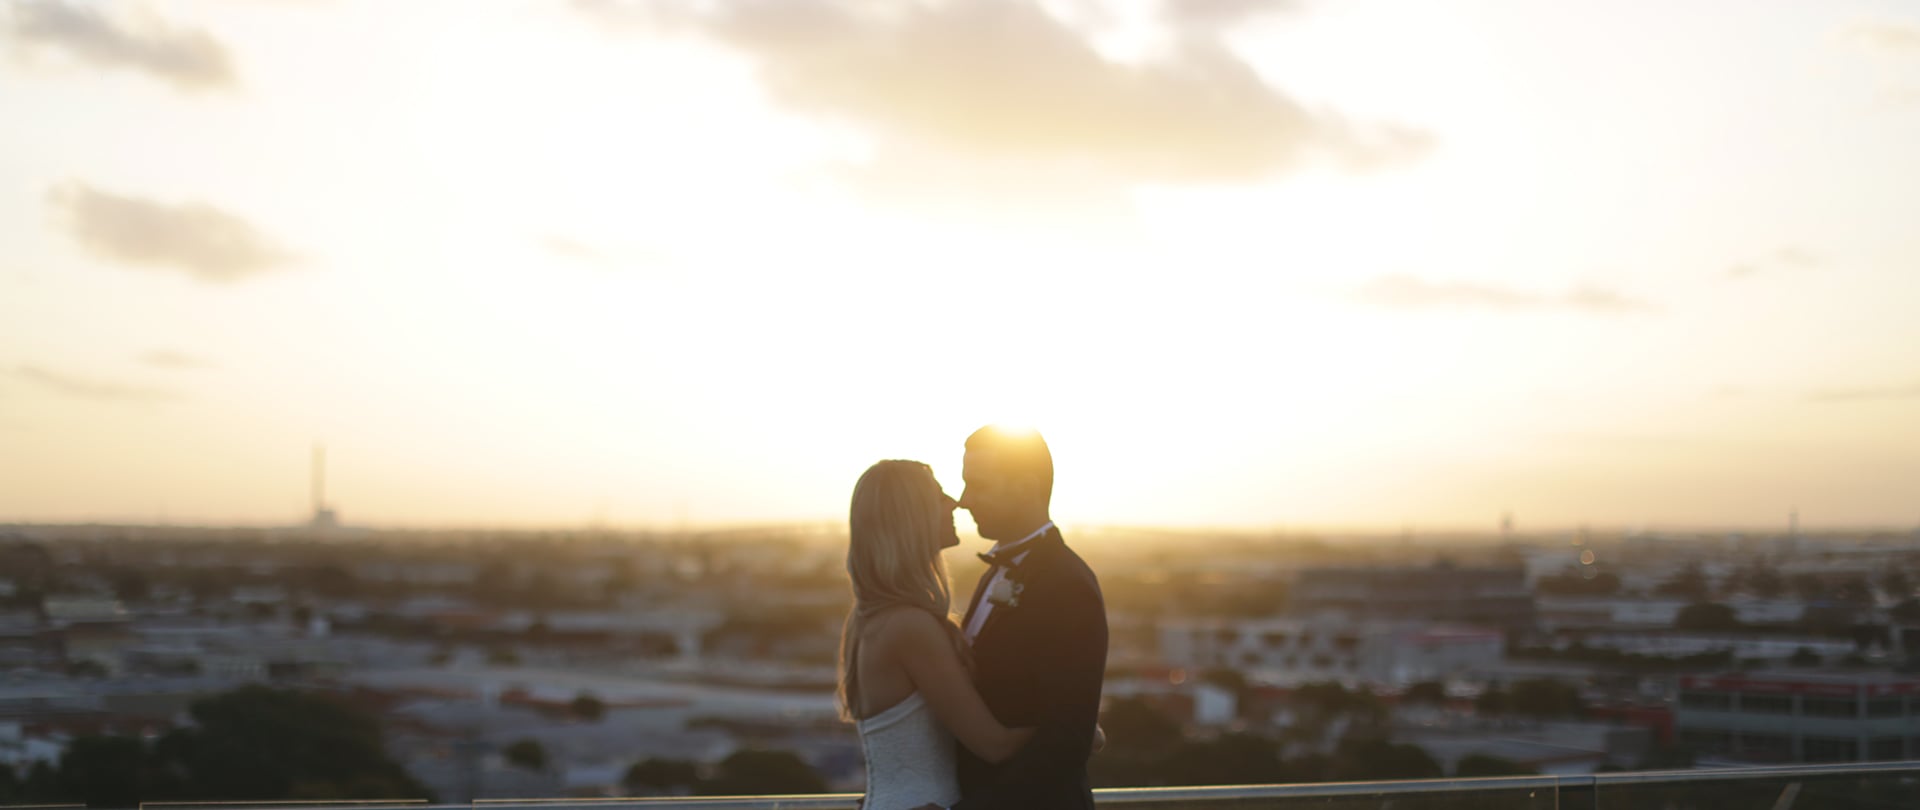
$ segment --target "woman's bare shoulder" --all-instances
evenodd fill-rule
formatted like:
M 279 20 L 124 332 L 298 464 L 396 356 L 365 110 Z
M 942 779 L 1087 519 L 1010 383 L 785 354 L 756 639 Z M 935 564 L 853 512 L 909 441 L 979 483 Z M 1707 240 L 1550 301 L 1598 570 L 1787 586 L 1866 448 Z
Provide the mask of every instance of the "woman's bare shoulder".
M 913 648 L 932 640 L 945 640 L 946 632 L 937 619 L 925 610 L 909 606 L 900 605 L 886 608 L 875 614 L 873 642 L 891 648 Z

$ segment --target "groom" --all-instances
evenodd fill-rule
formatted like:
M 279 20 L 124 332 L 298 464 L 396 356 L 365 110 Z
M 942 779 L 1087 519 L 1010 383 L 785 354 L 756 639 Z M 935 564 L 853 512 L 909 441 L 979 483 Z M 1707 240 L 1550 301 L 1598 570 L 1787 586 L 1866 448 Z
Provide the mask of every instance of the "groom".
M 983 539 L 997 541 L 992 551 L 981 555 L 990 565 L 976 589 L 962 628 L 973 644 L 976 686 L 990 711 L 1006 726 L 1036 728 L 1033 739 L 1014 757 L 995 766 L 959 748 L 958 773 L 963 798 L 954 810 L 1092 809 L 1093 803 L 1086 766 L 1093 749 L 1108 642 L 1103 599 L 1095 574 L 1065 543 L 1049 517 L 1053 472 L 1050 451 L 1039 433 L 989 426 L 977 431 L 966 441 L 960 507 L 969 510 Z

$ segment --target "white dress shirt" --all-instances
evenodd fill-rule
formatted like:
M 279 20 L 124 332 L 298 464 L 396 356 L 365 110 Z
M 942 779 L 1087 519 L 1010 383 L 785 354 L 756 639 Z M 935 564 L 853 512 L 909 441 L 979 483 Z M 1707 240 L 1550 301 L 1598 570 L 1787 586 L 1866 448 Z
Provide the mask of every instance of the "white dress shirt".
M 987 582 L 982 585 L 983 592 L 975 595 L 977 606 L 971 619 L 964 630 L 966 637 L 970 643 L 975 640 L 995 606 L 989 597 L 995 587 L 1004 580 L 1009 569 L 1003 566 L 996 566 L 994 574 Z M 1019 540 L 1009 543 L 997 543 L 989 553 L 996 556 L 1012 552 L 1044 535 L 1054 527 L 1054 522 L 1048 521 L 1033 532 Z M 1024 560 L 1031 550 L 1019 552 L 1012 557 L 1012 563 L 1017 564 Z

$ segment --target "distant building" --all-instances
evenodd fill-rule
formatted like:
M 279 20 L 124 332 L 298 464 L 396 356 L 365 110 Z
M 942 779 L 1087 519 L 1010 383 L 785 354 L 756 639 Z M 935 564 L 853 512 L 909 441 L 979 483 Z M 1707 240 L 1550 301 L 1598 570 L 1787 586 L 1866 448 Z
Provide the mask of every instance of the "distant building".
M 1541 630 L 1552 632 L 1566 630 L 1599 629 L 1673 629 L 1681 611 L 1692 602 L 1684 599 L 1628 597 L 1544 596 L 1537 599 L 1537 621 Z M 1733 599 L 1724 603 L 1734 611 L 1736 619 L 1744 624 L 1786 624 L 1799 620 L 1806 606 L 1799 600 Z
M 1414 620 L 1459 623 L 1518 630 L 1531 629 L 1534 619 L 1534 598 L 1523 567 L 1459 567 L 1445 561 L 1428 567 L 1337 567 L 1302 569 L 1292 581 L 1286 612 L 1296 617 L 1335 614 L 1357 619 Z
M 1690 676 L 1681 678 L 1675 718 L 1677 738 L 1703 756 L 1754 763 L 1886 761 L 1920 757 L 1920 677 L 1882 673 L 1772 672 Z
M 1580 644 L 1591 649 L 1611 649 L 1630 654 L 1672 658 L 1720 652 L 1725 652 L 1740 660 L 1763 660 L 1785 662 L 1804 651 L 1826 658 L 1837 658 L 1856 652 L 1857 647 L 1851 639 L 1811 636 L 1790 636 L 1731 633 L 1678 633 L 1669 631 L 1637 632 L 1593 632 L 1579 637 Z M 1555 644 L 1562 649 L 1571 645 Z
M 1425 622 L 1355 621 L 1326 617 L 1311 619 L 1216 620 L 1173 621 L 1162 624 L 1160 643 L 1167 664 L 1194 669 L 1233 668 L 1274 683 L 1303 683 L 1319 681 L 1357 681 L 1398 684 L 1441 679 L 1498 664 L 1505 652 L 1504 634 L 1496 629 L 1441 625 Z
M 121 653 L 124 648 L 137 640 L 131 630 L 131 616 L 118 601 L 109 597 L 75 596 L 50 596 L 43 600 L 43 612 L 49 633 L 61 656 L 70 665 L 89 663 L 109 673 L 119 673 L 122 669 Z

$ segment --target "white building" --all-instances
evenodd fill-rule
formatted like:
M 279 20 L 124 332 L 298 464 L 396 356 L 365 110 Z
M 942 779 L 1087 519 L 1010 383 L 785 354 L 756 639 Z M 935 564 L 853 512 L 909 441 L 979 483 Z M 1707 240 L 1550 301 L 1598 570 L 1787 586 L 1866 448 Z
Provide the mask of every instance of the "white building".
M 1282 684 L 1328 681 L 1406 684 L 1478 670 L 1499 662 L 1506 651 L 1504 635 L 1497 630 L 1417 622 L 1361 621 L 1321 618 L 1313 619 L 1203 620 L 1168 622 L 1161 627 L 1161 649 L 1168 665 L 1199 669 L 1221 667 L 1242 670 L 1257 679 Z
M 1541 629 L 1550 632 L 1561 630 L 1589 628 L 1627 628 L 1664 629 L 1674 627 L 1681 611 L 1693 602 L 1685 599 L 1654 599 L 1635 597 L 1569 597 L 1541 596 L 1536 601 L 1537 619 Z M 1797 621 L 1804 610 L 1804 604 L 1796 600 L 1735 599 L 1724 603 L 1734 611 L 1736 620 L 1746 624 L 1781 624 Z
M 0 767 L 9 768 L 22 777 L 35 763 L 57 764 L 67 742 L 63 735 L 45 736 L 32 736 L 25 734 L 22 723 L 16 721 L 0 721 Z
M 1805 649 L 1823 658 L 1837 658 L 1855 652 L 1855 644 L 1852 640 L 1826 637 L 1654 632 L 1589 633 L 1580 638 L 1580 644 L 1589 648 L 1617 650 L 1626 653 L 1659 657 L 1681 657 L 1728 651 L 1735 659 L 1786 661 Z M 1563 649 L 1571 645 L 1561 642 L 1553 646 Z
M 1772 672 L 1690 676 L 1681 679 L 1674 726 L 1682 743 L 1707 756 L 1747 762 L 1845 762 L 1899 760 L 1920 756 L 1920 678 L 1887 673 Z

